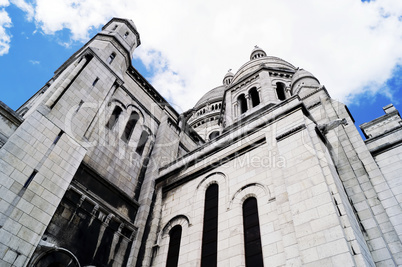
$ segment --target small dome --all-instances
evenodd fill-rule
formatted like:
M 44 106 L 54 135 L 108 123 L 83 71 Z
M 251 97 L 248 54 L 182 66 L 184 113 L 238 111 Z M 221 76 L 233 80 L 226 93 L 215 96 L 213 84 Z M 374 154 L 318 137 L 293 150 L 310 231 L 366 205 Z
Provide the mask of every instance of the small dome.
M 291 83 L 291 94 L 298 94 L 302 96 L 312 92 L 311 89 L 313 87 L 319 88 L 320 84 L 317 78 L 309 72 L 303 69 L 298 69 L 294 75 L 293 75 Z M 301 90 L 303 86 L 305 89 Z M 307 87 L 304 86 L 309 86 Z M 310 88 L 308 89 L 305 88 Z
M 231 82 L 234 76 L 234 75 L 231 71 L 231 69 L 229 69 L 227 74 L 224 76 L 223 83 L 225 85 L 229 85 Z
M 257 59 L 255 58 L 265 57 L 266 55 L 265 51 L 256 45 L 252 51 L 250 56 L 250 60 Z
M 223 99 L 224 92 L 225 90 L 225 86 L 220 86 L 213 89 L 208 92 L 203 96 L 201 98 L 196 104 L 194 107 L 196 109 L 204 104 L 205 104 L 208 102 L 218 101 Z
M 296 84 L 300 79 L 306 78 L 310 78 L 317 81 L 319 83 L 318 79 L 312 74 L 309 72 L 303 69 L 298 69 L 294 75 L 293 74 L 292 80 L 292 84 Z

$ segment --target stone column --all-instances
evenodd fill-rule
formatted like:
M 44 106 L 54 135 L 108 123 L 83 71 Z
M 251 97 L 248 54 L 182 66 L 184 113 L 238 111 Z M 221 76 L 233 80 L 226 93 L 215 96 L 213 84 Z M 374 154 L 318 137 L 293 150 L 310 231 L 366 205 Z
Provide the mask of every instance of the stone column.
M 258 96 L 259 98 L 259 102 L 262 103 L 263 102 L 262 99 L 261 88 L 257 88 Z
M 252 109 L 252 106 L 251 99 L 249 94 L 245 94 L 247 108 L 247 112 L 251 107 Z
M 239 113 L 239 108 L 238 101 L 235 101 L 233 105 L 233 113 L 234 117 L 238 117 L 238 115 L 240 112 Z
M 290 90 L 291 90 L 290 86 L 286 86 L 284 90 L 285 90 L 285 96 L 287 100 L 289 97 L 291 97 L 291 95 Z

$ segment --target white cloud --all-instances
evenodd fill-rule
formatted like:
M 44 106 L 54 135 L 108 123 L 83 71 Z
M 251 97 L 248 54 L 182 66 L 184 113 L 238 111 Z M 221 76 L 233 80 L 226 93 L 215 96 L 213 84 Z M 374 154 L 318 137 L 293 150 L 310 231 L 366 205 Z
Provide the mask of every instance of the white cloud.
M 29 61 L 32 65 L 36 65 L 40 64 L 40 61 L 34 60 L 29 60 Z
M 37 0 L 35 7 L 35 21 L 45 34 L 52 34 L 65 28 L 70 29 L 72 33 L 72 39 L 77 40 L 84 41 L 88 40 L 88 32 L 91 27 L 98 27 L 106 23 L 112 16 L 116 15 L 116 6 L 119 1 L 91 0 L 76 1 L 68 0 Z
M 11 19 L 8 14 L 5 10 L 4 7 L 8 6 L 9 2 L 5 0 L 0 0 L 0 56 L 1 56 L 8 53 L 10 46 L 11 38 L 11 34 L 7 33 L 6 28 L 10 28 L 12 24 Z
M 80 1 L 64 0 L 37 0 L 35 4 L 34 20 L 44 33 L 51 34 L 64 28 L 70 29 L 74 40 L 87 40 L 89 28 L 103 25 L 113 16 L 130 18 L 135 22 L 141 35 L 142 45 L 134 54 L 156 73 L 151 79 L 152 83 L 164 96 L 185 109 L 191 108 L 205 92 L 221 84 L 222 79 L 229 67 L 235 71 L 249 59 L 249 54 L 255 44 L 264 48 L 268 55 L 278 56 L 295 65 L 309 70 L 326 86 L 332 96 L 343 101 L 348 101 L 351 95 L 369 91 L 373 93 L 377 92 L 383 83 L 392 76 L 392 71 L 397 64 L 402 64 L 402 1 L 388 0 L 380 0 L 363 3 L 355 0 L 338 0 L 329 4 L 325 1 L 303 0 L 270 0 L 264 1 L 250 0 L 246 3 L 238 1 L 199 0 L 195 1 L 163 0 L 145 1 L 123 0 L 84 0 Z
M 27 18 L 30 22 L 33 18 L 34 12 L 34 7 L 30 4 L 28 3 L 23 0 L 10 0 L 12 4 L 16 5 L 19 8 L 26 13 L 27 17 Z

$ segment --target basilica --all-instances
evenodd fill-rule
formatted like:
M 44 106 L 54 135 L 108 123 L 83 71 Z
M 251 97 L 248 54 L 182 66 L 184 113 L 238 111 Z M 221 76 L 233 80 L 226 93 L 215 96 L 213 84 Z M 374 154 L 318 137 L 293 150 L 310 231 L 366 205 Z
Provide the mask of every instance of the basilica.
M 189 110 L 179 114 L 131 64 L 133 54 L 142 41 L 133 21 L 114 17 L 90 40 L 54 72 L 54 76 L 16 111 L 0 102 L 0 266 L 70 267 L 143 266 L 234 266 L 402 266 L 402 121 L 399 113 L 391 103 L 383 108 L 385 115 L 359 126 L 365 138 L 361 137 L 347 106 L 331 98 L 330 93 L 337 88 L 325 88 L 313 74 L 278 57 L 269 55 L 258 45 L 252 49 L 249 59 L 236 71 L 230 71 Z

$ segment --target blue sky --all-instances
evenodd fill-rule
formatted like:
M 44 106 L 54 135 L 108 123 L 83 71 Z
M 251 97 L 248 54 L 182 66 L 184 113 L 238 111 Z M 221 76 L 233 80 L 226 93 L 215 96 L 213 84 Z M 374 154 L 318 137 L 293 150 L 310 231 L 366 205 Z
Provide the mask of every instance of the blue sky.
M 135 22 L 141 35 L 142 44 L 135 54 L 132 64 L 181 112 L 191 108 L 204 93 L 221 84 L 223 76 L 230 67 L 235 71 L 248 60 L 249 54 L 256 43 L 265 50 L 268 55 L 278 56 L 313 73 L 328 90 L 331 96 L 347 104 L 358 125 L 383 115 L 382 107 L 392 102 L 399 110 L 402 106 L 402 1 L 373 1 L 339 0 L 330 7 L 312 0 L 294 1 L 250 1 L 250 8 L 232 1 L 195 1 L 190 3 L 174 0 L 167 3 L 161 0 L 145 3 L 135 1 L 117 0 L 112 4 L 105 0 L 83 0 L 78 2 L 63 0 L 0 0 L 0 52 L 0 77 L 1 81 L 0 100 L 15 110 L 51 78 L 54 71 L 103 26 L 113 16 L 130 18 Z M 254 9 L 255 4 L 262 6 L 258 11 Z

